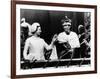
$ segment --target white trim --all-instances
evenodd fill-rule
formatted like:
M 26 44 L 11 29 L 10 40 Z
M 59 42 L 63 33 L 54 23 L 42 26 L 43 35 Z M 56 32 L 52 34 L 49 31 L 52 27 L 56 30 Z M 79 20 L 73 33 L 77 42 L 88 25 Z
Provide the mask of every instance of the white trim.
M 44 73 L 50 73 L 54 72 L 52 73 L 61 72 L 70 72 L 85 71 L 89 71 L 94 70 L 94 61 L 95 63 L 94 58 L 94 9 L 83 8 L 79 8 L 65 7 L 60 7 L 46 6 L 31 5 L 25 5 L 17 4 L 16 7 L 16 73 L 17 75 L 21 75 L 25 74 L 23 75 L 28 74 L 36 74 L 41 73 L 39 74 Z M 52 10 L 56 11 L 54 10 L 61 11 L 70 11 L 85 12 L 91 12 L 91 39 L 92 37 L 91 44 L 91 66 L 86 67 L 82 67 L 68 68 L 56 68 L 58 69 L 53 68 L 49 68 L 43 69 L 41 68 L 28 70 L 24 70 L 20 69 L 20 9 L 31 9 L 46 10 Z

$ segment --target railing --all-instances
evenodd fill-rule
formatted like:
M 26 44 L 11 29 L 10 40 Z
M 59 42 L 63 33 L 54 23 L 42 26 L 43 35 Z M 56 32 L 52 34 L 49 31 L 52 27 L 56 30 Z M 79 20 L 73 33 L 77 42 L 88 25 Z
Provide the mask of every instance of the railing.
M 90 61 L 92 59 L 88 58 L 74 58 L 72 59 L 65 59 L 51 60 L 45 60 L 33 61 L 31 62 L 27 60 L 23 61 L 21 61 L 21 68 L 24 69 L 38 68 L 44 68 L 51 67 L 55 67 L 55 68 L 63 66 L 67 67 L 76 66 L 78 65 L 79 67 L 83 65 L 90 65 L 91 64 Z

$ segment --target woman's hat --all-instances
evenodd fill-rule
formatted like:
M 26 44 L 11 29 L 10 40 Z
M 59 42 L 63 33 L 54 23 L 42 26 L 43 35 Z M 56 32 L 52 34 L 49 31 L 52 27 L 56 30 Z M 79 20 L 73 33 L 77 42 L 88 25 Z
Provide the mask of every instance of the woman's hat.
M 40 26 L 41 25 L 37 22 L 36 22 L 32 24 L 31 27 L 31 32 L 35 32 L 38 26 L 39 28 Z

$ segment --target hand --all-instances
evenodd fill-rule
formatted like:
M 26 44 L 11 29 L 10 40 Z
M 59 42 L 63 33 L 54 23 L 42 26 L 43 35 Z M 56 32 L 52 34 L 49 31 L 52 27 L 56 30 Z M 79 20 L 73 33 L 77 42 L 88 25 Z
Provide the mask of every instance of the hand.
M 67 52 L 74 52 L 74 49 L 71 49 Z
M 53 44 L 57 39 L 57 34 L 55 34 L 52 39 Z
M 69 43 L 68 44 L 68 40 L 67 42 L 63 44 L 64 47 L 68 49 L 71 49 L 71 47 Z

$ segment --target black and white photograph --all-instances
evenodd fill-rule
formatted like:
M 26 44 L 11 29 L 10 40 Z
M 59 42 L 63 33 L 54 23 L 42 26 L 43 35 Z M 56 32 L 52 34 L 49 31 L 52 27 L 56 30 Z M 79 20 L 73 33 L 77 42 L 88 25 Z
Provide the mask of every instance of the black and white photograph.
M 33 5 L 23 4 L 17 4 L 16 7 L 16 75 L 27 75 L 33 74 L 33 76 L 40 74 L 42 76 L 41 74 L 51 74 L 52 76 L 53 72 L 55 75 L 60 73 L 68 75 L 66 74 L 76 73 L 76 74 L 88 72 L 95 72 L 96 68 L 95 65 L 96 67 L 96 32 L 95 34 L 96 27 L 96 13 L 95 6 L 85 6 L 78 7 L 78 5 L 68 6 L 66 5 L 62 7 L 62 5 L 60 4 L 55 4 L 55 6 L 52 4 L 48 6 L 48 4 L 43 4 L 33 3 Z
M 90 60 L 91 54 L 91 28 L 90 30 L 91 22 L 91 12 L 86 12 L 68 11 L 61 11 L 43 10 L 25 9 L 20 9 L 21 14 L 20 16 L 21 24 L 20 29 L 21 27 L 21 32 L 20 36 L 21 42 L 21 53 L 21 68 L 23 69 L 38 68 L 43 67 L 41 68 L 55 67 L 55 68 L 63 66 L 67 67 L 76 66 L 85 66 L 83 65 L 90 66 L 91 64 L 91 58 Z

